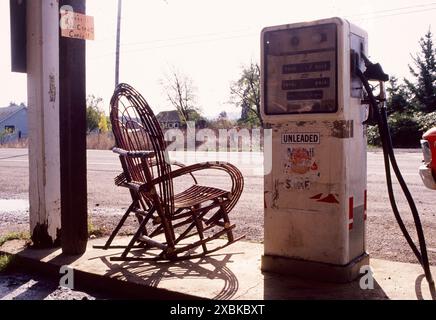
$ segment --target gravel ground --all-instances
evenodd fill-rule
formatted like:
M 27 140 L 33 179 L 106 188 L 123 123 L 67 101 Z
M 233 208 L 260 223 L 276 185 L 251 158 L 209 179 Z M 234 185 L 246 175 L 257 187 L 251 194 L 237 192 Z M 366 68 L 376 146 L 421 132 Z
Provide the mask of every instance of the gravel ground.
M 368 250 L 372 257 L 402 262 L 416 263 L 416 259 L 406 243 L 394 218 L 389 202 L 386 190 L 381 150 L 373 150 L 368 152 L 368 233 L 367 240 Z M 109 233 L 118 222 L 122 214 L 130 202 L 130 197 L 127 191 L 114 186 L 113 179 L 119 169 L 118 159 L 109 152 L 103 151 L 90 151 L 88 155 L 88 202 L 90 217 L 94 228 L 104 230 Z M 2 159 L 9 157 L 8 151 L 0 150 L 0 235 L 13 231 L 28 231 L 28 214 L 25 204 L 19 202 L 14 205 L 19 209 L 4 209 L 6 203 L 10 206 L 9 201 L 2 203 L 2 199 L 26 199 L 28 186 L 28 168 L 24 157 L 13 158 L 15 162 L 8 162 Z M 245 189 L 240 201 L 231 214 L 232 221 L 237 225 L 236 234 L 245 234 L 248 241 L 263 242 L 263 177 L 255 170 L 260 166 L 255 164 L 240 164 L 245 180 Z M 436 213 L 434 209 L 434 202 L 435 192 L 425 189 L 417 173 L 422 157 L 420 150 L 398 150 L 396 152 L 400 167 L 404 173 L 421 215 L 426 234 L 431 263 L 436 266 Z M 212 179 L 214 186 L 225 188 L 229 183 L 221 174 L 213 175 L 197 175 L 200 183 L 210 183 Z M 406 206 L 404 198 L 400 196 L 399 188 L 395 184 L 395 188 L 405 221 L 411 233 L 415 234 L 413 222 Z M 135 230 L 137 223 L 133 218 L 128 220 L 127 227 L 124 232 L 128 234 Z M 176 184 L 176 192 L 191 184 L 189 180 L 179 180 Z M 13 152 L 18 155 L 27 153 L 22 150 Z

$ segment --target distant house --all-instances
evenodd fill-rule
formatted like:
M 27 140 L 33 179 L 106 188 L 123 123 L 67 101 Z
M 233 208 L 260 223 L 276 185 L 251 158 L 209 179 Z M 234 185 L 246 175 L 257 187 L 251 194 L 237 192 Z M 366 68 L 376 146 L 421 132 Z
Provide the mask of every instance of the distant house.
M 160 112 L 156 117 L 158 121 L 162 128 L 163 129 L 169 129 L 180 128 L 182 124 L 182 122 L 178 111 L 174 110 L 175 111 L 168 111 Z
M 23 104 L 18 105 L 12 104 L 9 106 L 4 108 L 0 108 L 0 144 L 17 141 L 17 140 L 28 137 L 28 108 Z

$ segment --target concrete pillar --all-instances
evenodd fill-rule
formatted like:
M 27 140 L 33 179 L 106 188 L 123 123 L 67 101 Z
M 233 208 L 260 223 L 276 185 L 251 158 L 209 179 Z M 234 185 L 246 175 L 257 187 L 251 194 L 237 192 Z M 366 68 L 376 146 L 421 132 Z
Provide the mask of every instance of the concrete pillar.
M 30 224 L 32 239 L 36 247 L 48 247 L 60 245 L 61 213 L 60 177 L 59 90 L 59 12 L 58 0 L 33 0 L 27 2 L 27 60 L 28 82 L 28 100 L 29 110 L 28 114 L 29 130 L 29 170 L 30 188 L 29 192 L 30 210 Z

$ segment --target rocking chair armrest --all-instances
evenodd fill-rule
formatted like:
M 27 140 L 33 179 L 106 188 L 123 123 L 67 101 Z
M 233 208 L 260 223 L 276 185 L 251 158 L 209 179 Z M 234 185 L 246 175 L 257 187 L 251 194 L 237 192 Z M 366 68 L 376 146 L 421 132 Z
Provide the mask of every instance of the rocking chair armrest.
M 152 151 L 145 151 L 147 150 L 139 151 L 129 151 L 119 148 L 113 148 L 112 151 L 117 154 L 124 157 L 131 158 L 153 158 L 155 155 L 156 154 Z
M 166 180 L 175 178 L 198 171 L 210 169 L 218 170 L 226 172 L 230 177 L 232 182 L 231 193 L 230 191 L 231 197 L 230 201 L 226 204 L 227 213 L 235 206 L 241 195 L 244 187 L 244 179 L 239 169 L 233 165 L 229 163 L 225 162 L 206 162 L 182 167 L 181 168 L 173 171 L 169 174 L 158 177 L 151 181 L 147 186 L 149 188 L 161 182 Z
M 115 185 L 119 187 L 123 187 L 127 188 L 136 192 L 139 192 L 147 189 L 147 185 L 142 182 L 136 181 L 128 181 L 126 176 L 123 172 L 114 179 Z

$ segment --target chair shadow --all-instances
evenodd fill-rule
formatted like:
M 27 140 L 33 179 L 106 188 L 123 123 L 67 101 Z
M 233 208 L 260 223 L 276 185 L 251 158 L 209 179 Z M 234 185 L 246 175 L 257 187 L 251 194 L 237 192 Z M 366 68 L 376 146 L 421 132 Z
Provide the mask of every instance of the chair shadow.
M 186 260 L 170 262 L 124 262 L 120 264 L 111 262 L 107 257 L 100 257 L 101 261 L 106 265 L 109 271 L 104 275 L 116 279 L 121 279 L 129 281 L 145 286 L 157 288 L 163 281 L 180 279 L 178 280 L 196 279 L 203 280 L 219 280 L 223 282 L 223 288 L 212 298 L 216 300 L 223 300 L 232 299 L 238 291 L 239 283 L 235 275 L 227 266 L 234 254 L 233 254 L 211 255 L 191 260 Z M 192 292 L 183 292 L 187 294 L 192 294 Z M 223 259 L 217 259 L 220 255 Z

